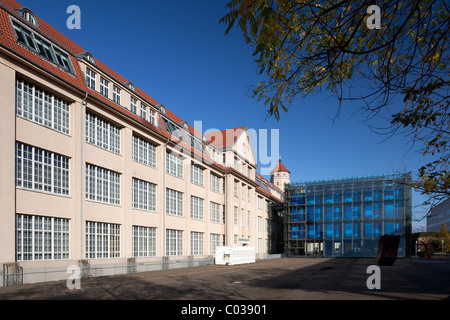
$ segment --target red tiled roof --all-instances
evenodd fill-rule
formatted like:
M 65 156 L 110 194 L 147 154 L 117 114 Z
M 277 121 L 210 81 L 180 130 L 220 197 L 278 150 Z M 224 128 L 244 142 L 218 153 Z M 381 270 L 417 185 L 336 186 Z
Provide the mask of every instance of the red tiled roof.
M 0 43 L 11 51 L 31 62 L 41 68 L 56 76 L 84 92 L 88 92 L 91 96 L 130 117 L 144 125 L 154 130 L 168 138 L 172 138 L 170 134 L 133 114 L 121 106 L 104 97 L 97 92 L 88 88 L 83 78 L 81 69 L 76 57 L 82 53 L 87 51 L 40 18 L 36 16 L 38 23 L 38 27 L 31 26 L 17 11 L 25 6 L 14 0 L 0 0 L 0 7 L 5 10 L 0 10 Z M 74 69 L 75 75 L 71 75 L 29 50 L 25 47 L 17 42 L 8 17 L 9 14 L 13 16 L 40 34 L 65 50 L 69 55 Z M 102 62 L 96 57 L 96 67 L 110 76 L 123 84 L 129 81 Z M 156 107 L 161 104 L 136 86 L 136 94 Z M 166 116 L 179 124 L 184 121 L 169 110 L 166 110 Z M 202 139 L 202 134 L 189 125 L 189 131 Z M 197 150 L 192 149 L 190 145 L 183 144 L 183 147 L 189 149 L 193 152 L 198 153 Z M 212 161 L 206 153 L 205 157 L 212 162 Z
M 272 170 L 271 174 L 272 174 L 276 172 L 286 172 L 290 173 L 290 172 L 282 163 L 280 158 L 279 162 L 276 167 Z
M 232 147 L 235 143 L 239 137 L 246 129 L 245 125 L 244 127 L 242 127 L 231 129 L 226 129 L 226 130 L 210 132 L 206 134 L 205 135 L 209 143 L 210 143 L 215 147 L 219 149 L 224 149 Z
M 219 169 L 224 170 L 229 169 L 213 161 L 207 153 L 203 154 L 186 143 L 177 140 L 169 133 L 165 130 L 153 125 L 121 106 L 106 98 L 94 90 L 89 89 L 85 83 L 77 56 L 87 51 L 40 18 L 36 16 L 38 23 L 38 27 L 32 26 L 16 11 L 25 7 L 15 0 L 0 0 L 0 45 L 20 57 L 55 76 L 83 92 L 87 92 L 91 97 L 101 102 L 115 110 L 138 122 L 152 130 L 180 145 L 185 149 L 201 157 L 206 161 L 213 164 Z M 64 49 L 69 55 L 74 71 L 74 75 L 67 73 L 17 42 L 16 38 L 8 17 L 10 14 L 47 39 Z M 230 129 L 208 133 L 206 136 L 209 142 L 217 148 L 222 149 L 232 147 L 238 138 L 247 127 L 239 127 L 241 128 Z M 122 84 L 130 81 L 120 75 L 95 57 L 97 68 Z M 158 102 L 140 89 L 136 87 L 136 93 L 139 97 L 155 106 L 160 106 Z M 166 108 L 166 116 L 181 126 L 184 121 L 172 112 Z M 193 134 L 202 139 L 202 134 L 189 125 L 188 131 Z M 262 188 L 258 187 L 256 188 L 269 196 L 272 196 Z M 162 123 L 160 117 L 158 122 Z

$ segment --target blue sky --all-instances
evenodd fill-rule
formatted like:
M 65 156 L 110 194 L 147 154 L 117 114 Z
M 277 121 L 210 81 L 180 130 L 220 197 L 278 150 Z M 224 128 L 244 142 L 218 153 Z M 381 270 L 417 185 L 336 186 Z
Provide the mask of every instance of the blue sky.
M 225 5 L 229 0 L 169 0 L 129 1 L 41 0 L 22 0 L 21 3 L 126 78 L 192 125 L 196 121 L 203 121 L 203 131 L 213 128 L 222 129 L 246 126 L 257 131 L 268 130 L 270 139 L 270 129 L 279 130 L 280 141 L 279 148 L 283 163 L 291 172 L 291 182 L 335 178 L 340 178 L 409 171 L 415 176 L 419 167 L 426 163 L 419 153 L 412 149 L 408 137 L 398 136 L 384 141 L 386 137 L 375 134 L 363 123 L 364 115 L 356 113 L 358 105 L 344 105 L 339 120 L 333 125 L 332 120 L 338 108 L 337 100 L 324 95 L 315 97 L 294 104 L 288 114 L 282 113 L 280 122 L 267 117 L 265 106 L 248 96 L 249 87 L 264 79 L 258 77 L 251 46 L 246 45 L 239 31 L 235 29 L 225 36 L 225 25 L 218 22 L 227 12 Z M 66 25 L 69 15 L 65 12 L 70 5 L 78 5 L 81 10 L 81 30 L 69 30 Z M 423 207 L 413 208 L 414 218 L 421 218 L 426 211 Z M 419 204 L 424 198 L 414 192 L 412 204 Z M 383 125 L 382 121 L 370 124 Z M 423 220 L 417 224 L 427 223 Z

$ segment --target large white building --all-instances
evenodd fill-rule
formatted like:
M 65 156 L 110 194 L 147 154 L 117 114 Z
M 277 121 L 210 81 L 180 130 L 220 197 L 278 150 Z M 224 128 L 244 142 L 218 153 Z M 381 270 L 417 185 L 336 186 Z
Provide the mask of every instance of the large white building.
M 2 116 L 0 131 L 1 164 L 0 169 L 0 263 L 18 263 L 23 269 L 62 268 L 88 260 L 89 265 L 122 264 L 133 258 L 139 262 L 201 259 L 214 256 L 216 246 L 250 245 L 256 248 L 257 258 L 265 258 L 270 247 L 269 224 L 269 204 L 282 202 L 282 191 L 257 173 L 257 163 L 246 127 L 203 134 L 113 70 L 14 0 L 0 0 L 0 104 Z

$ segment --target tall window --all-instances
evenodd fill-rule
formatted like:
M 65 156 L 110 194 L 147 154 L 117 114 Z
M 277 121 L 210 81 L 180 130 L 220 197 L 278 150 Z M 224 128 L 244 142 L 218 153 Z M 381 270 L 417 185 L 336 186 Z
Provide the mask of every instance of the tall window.
M 203 255 L 204 239 L 203 241 L 204 235 L 204 233 L 198 232 L 191 232 L 191 255 Z
M 133 135 L 133 139 L 132 158 L 133 160 L 143 164 L 151 167 L 156 168 L 157 159 L 156 158 L 156 151 L 157 147 L 153 144 L 147 141 Z
M 204 208 L 204 204 L 203 206 L 204 201 L 202 198 L 191 196 L 191 218 L 201 220 L 203 220 L 204 214 L 203 215 Z
M 144 210 L 149 211 L 156 211 L 156 185 L 148 182 L 133 178 L 132 181 L 132 207 L 136 209 Z
M 238 224 L 238 207 L 235 206 L 234 209 L 234 225 L 237 226 Z
M 181 216 L 183 216 L 183 193 L 170 189 L 166 188 L 166 213 L 170 215 Z
M 215 192 L 220 193 L 222 189 L 221 187 L 221 183 L 222 179 L 218 176 L 212 173 L 211 172 L 210 179 L 210 190 Z
M 137 226 L 133 226 L 133 246 L 132 257 L 151 257 L 156 256 L 156 228 Z
M 179 256 L 183 255 L 183 231 L 179 230 L 166 229 L 166 256 Z
M 113 100 L 116 104 L 120 105 L 121 103 L 121 91 L 118 87 L 114 85 L 113 88 Z
M 108 98 L 109 96 L 109 81 L 108 81 L 102 77 L 100 79 L 100 94 Z
M 131 97 L 130 102 L 130 108 L 131 112 L 137 115 L 137 100 L 133 97 Z
M 86 221 L 86 258 L 111 258 L 120 257 L 120 225 L 116 224 L 103 223 L 99 222 L 94 222 Z
M 70 227 L 68 219 L 17 214 L 16 217 L 16 253 L 17 261 L 38 260 L 58 260 L 69 259 L 69 237 Z
M 201 186 L 203 186 L 204 174 L 203 175 L 204 170 L 200 167 L 194 164 L 191 164 L 191 183 Z
M 156 114 L 154 110 L 150 109 L 149 110 L 149 117 L 148 121 L 153 125 L 156 125 Z
M 220 208 L 220 204 L 214 203 L 215 202 L 210 202 L 210 222 L 214 222 L 219 223 L 221 222 L 220 217 L 220 212 L 221 212 Z
M 180 178 L 183 178 L 183 160 L 181 157 L 174 153 L 167 151 L 166 156 L 166 173 L 173 175 Z
M 86 83 L 87 87 L 93 90 L 97 89 L 96 88 L 96 73 L 90 69 L 88 67 L 86 70 Z
M 116 126 L 90 113 L 86 113 L 86 142 L 92 144 L 109 151 L 119 154 L 120 152 L 120 129 Z
M 89 164 L 86 164 L 86 199 L 91 200 L 118 205 L 120 204 L 120 174 L 106 169 Z
M 221 235 L 219 234 L 210 234 L 210 255 L 215 255 L 216 253 L 216 247 L 220 246 L 220 239 Z
M 147 106 L 141 103 L 140 113 L 140 117 L 145 120 L 147 120 Z
M 69 158 L 34 147 L 17 142 L 16 145 L 16 187 L 21 187 L 29 189 L 53 193 L 63 195 L 69 195 Z
M 17 79 L 16 84 L 16 114 L 21 117 L 43 125 L 49 128 L 68 134 L 70 126 L 70 116 L 69 103 L 61 99 L 46 91 L 39 88 L 28 82 L 21 79 Z

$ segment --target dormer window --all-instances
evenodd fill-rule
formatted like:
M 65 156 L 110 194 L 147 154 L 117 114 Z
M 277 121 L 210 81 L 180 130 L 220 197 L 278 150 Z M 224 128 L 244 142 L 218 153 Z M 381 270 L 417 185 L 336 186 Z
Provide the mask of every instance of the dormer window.
M 127 88 L 134 92 L 136 92 L 136 88 L 134 84 L 132 82 L 128 82 L 124 84 Z
M 54 64 L 68 72 L 73 74 L 74 73 L 72 65 L 70 59 L 69 55 L 55 45 L 50 42 L 46 40 L 37 33 L 16 20 L 11 18 L 12 26 L 18 43 L 23 45 L 46 60 Z
M 90 62 L 91 63 L 95 64 L 95 61 L 92 55 L 91 54 L 87 54 L 86 56 L 86 60 Z
M 184 142 L 186 142 L 186 139 L 185 139 L 181 128 L 173 122 L 164 117 L 162 117 L 163 123 L 166 130 L 166 131 L 172 135 L 176 138 Z
M 38 20 L 36 16 L 30 9 L 26 8 L 23 8 L 19 10 L 19 12 L 25 20 L 35 26 L 38 26 Z
M 80 59 L 84 59 L 90 63 L 95 65 L 96 63 L 95 57 L 94 57 L 92 53 L 88 52 L 84 52 L 76 56 Z

